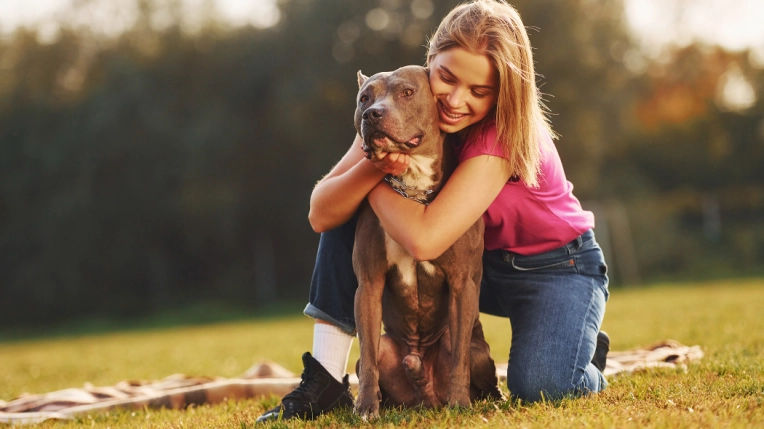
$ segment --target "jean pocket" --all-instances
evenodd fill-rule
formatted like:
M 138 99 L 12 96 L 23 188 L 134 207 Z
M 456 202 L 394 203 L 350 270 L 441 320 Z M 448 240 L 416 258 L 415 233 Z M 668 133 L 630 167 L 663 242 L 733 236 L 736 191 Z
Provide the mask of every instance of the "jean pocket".
M 509 261 L 512 267 L 513 268 L 519 271 L 558 270 L 576 272 L 577 269 L 575 256 L 569 256 L 564 259 L 543 259 L 535 260 L 531 257 L 527 259 L 518 260 L 518 257 L 512 256 Z
M 601 250 L 598 245 L 584 250 L 575 255 L 578 268 L 580 273 L 591 276 L 602 277 L 606 277 L 608 272 L 608 268 Z

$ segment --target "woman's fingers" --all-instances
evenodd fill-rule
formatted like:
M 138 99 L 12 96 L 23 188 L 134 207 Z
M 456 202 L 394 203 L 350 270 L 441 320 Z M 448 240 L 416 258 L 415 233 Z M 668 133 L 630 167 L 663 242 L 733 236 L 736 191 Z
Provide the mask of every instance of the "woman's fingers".
M 371 160 L 376 167 L 388 174 L 396 175 L 400 175 L 404 173 L 408 167 L 409 161 L 409 155 L 402 153 L 392 153 L 382 152 L 376 157 Z
M 385 158 L 388 158 L 390 162 L 390 169 L 389 174 L 400 175 L 404 173 L 408 167 L 409 161 L 409 155 L 404 153 L 391 153 Z

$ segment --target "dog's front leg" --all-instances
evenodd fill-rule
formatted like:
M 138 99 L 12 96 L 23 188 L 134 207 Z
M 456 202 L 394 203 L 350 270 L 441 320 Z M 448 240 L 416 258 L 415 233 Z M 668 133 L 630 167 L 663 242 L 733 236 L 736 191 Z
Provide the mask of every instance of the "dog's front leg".
M 369 275 L 359 278 L 359 285 L 355 297 L 355 314 L 360 350 L 359 369 L 358 373 L 359 381 L 359 391 L 355 407 L 355 413 L 365 419 L 379 417 L 381 394 L 379 386 L 379 369 L 378 365 L 382 318 L 382 294 L 384 287 L 384 273 L 376 273 L 373 277 Z
M 477 311 L 477 303 L 473 296 L 467 292 L 477 287 L 471 277 L 464 275 L 458 275 L 449 282 L 450 289 L 449 294 L 449 327 L 452 350 L 451 357 L 452 361 L 449 385 L 449 406 L 462 406 L 466 407 L 470 405 L 469 389 L 470 385 L 470 361 L 471 335 Z

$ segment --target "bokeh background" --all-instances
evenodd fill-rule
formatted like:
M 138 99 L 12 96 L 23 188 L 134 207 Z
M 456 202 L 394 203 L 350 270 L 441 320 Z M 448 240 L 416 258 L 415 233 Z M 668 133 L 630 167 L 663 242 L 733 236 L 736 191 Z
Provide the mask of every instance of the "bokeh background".
M 190 307 L 203 314 L 258 314 L 285 305 L 293 312 L 306 302 L 318 238 L 306 221 L 311 187 L 343 154 L 352 141 L 357 69 L 369 74 L 424 62 L 426 38 L 457 1 L 391 0 L 1 0 L 0 5 L 0 327 L 3 335 L 53 327 L 76 320 L 128 320 Z M 515 0 L 534 45 L 540 85 L 561 140 L 557 143 L 567 173 L 585 207 L 597 213 L 597 235 L 607 253 L 614 287 L 633 287 L 661 280 L 737 278 L 764 274 L 764 31 L 764 3 L 758 0 Z

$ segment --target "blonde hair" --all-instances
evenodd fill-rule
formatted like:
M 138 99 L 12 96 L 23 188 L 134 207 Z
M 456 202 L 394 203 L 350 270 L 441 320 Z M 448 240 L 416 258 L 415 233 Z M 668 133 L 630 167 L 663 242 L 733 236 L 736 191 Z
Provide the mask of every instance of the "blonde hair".
M 495 111 L 497 139 L 514 175 L 532 187 L 537 186 L 541 159 L 538 139 L 545 133 L 555 137 L 545 113 L 545 107 L 536 86 L 532 50 L 529 39 L 519 14 L 514 7 L 502 0 L 474 0 L 468 3 L 457 6 L 443 19 L 429 42 L 427 61 L 428 65 L 438 53 L 457 47 L 463 48 L 473 53 L 486 55 L 498 71 L 499 79 L 499 89 Z

